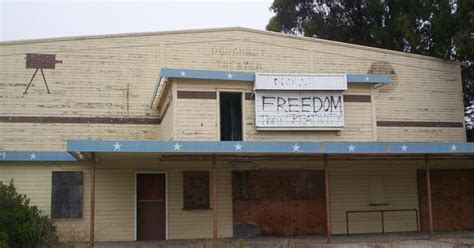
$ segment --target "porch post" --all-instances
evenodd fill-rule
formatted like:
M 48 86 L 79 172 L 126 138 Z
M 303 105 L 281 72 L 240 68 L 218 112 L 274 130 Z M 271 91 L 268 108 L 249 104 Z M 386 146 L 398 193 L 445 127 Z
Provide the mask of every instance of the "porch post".
M 326 219 L 327 239 L 327 243 L 331 243 L 331 225 L 330 206 L 330 202 L 329 183 L 328 162 L 328 156 L 329 155 L 325 154 L 323 156 L 324 163 L 325 179 L 325 188 L 326 208 Z
M 426 153 L 424 157 L 425 159 L 425 170 L 426 174 L 427 192 L 428 205 L 429 225 L 429 233 L 430 237 L 433 237 L 433 219 L 432 208 L 431 189 L 431 184 L 430 171 L 428 155 Z
M 218 234 L 217 215 L 217 170 L 216 159 L 216 155 L 212 155 L 212 182 L 213 206 L 213 236 L 214 242 L 217 242 Z
M 95 183 L 96 163 L 96 155 L 95 153 L 91 153 L 91 186 L 90 213 L 90 246 L 94 248 L 94 243 L 95 237 L 94 239 L 95 227 Z

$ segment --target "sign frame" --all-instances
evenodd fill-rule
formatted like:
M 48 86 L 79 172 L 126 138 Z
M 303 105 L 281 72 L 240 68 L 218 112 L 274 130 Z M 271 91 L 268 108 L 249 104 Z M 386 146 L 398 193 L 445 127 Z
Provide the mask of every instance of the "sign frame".
M 296 91 L 292 90 L 260 90 L 255 92 L 255 126 L 258 131 L 296 131 L 321 130 L 320 131 L 326 130 L 330 131 L 333 130 L 337 131 L 343 129 L 345 125 L 344 96 L 343 91 L 336 90 L 326 91 L 322 91 L 310 90 L 312 91 L 304 90 L 300 90 Z M 274 93 L 276 92 L 282 92 L 283 94 L 287 94 L 293 92 L 297 92 L 301 95 L 307 92 L 314 93 L 318 95 L 324 95 L 324 93 L 328 93 L 328 95 L 339 95 L 335 93 L 340 93 L 340 108 L 342 108 L 341 112 L 341 121 L 340 125 L 329 125 L 313 126 L 295 125 L 267 126 L 263 126 L 259 124 L 259 113 L 263 113 L 259 109 L 259 100 L 260 102 L 259 96 L 263 93 Z

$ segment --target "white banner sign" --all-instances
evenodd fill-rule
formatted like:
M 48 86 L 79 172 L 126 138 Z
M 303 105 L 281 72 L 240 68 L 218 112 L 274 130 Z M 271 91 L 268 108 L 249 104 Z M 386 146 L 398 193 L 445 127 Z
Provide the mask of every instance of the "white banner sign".
M 280 73 L 256 73 L 255 88 L 257 90 L 347 90 L 347 78 L 345 74 L 316 74 L 312 73 L 302 74 Z
M 342 91 L 270 91 L 258 90 L 255 96 L 256 116 L 256 128 L 338 128 L 344 126 L 344 112 Z

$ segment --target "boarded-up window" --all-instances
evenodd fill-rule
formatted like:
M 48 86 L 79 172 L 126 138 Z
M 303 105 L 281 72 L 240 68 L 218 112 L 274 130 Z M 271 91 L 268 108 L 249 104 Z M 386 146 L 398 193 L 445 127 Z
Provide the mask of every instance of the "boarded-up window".
M 210 209 L 210 196 L 209 175 L 209 171 L 184 171 L 183 174 L 183 209 L 187 210 L 198 209 Z
M 83 171 L 56 171 L 52 173 L 52 193 L 51 216 L 53 218 L 82 218 L 83 202 Z
M 232 196 L 234 200 L 241 201 L 266 201 L 281 200 L 285 201 L 302 200 L 316 200 L 325 199 L 325 194 L 324 173 L 318 170 L 296 171 L 284 170 L 272 171 L 262 170 L 260 171 L 233 171 L 232 174 L 233 191 Z
M 385 192 L 385 188 L 384 177 L 380 175 L 372 175 L 374 176 L 370 176 L 370 204 L 373 205 L 382 205 L 387 204 Z

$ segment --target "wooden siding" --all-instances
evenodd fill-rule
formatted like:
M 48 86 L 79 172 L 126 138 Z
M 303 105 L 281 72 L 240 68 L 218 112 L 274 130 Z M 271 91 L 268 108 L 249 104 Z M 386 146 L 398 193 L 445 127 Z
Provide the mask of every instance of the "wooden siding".
M 51 215 L 51 209 L 52 171 L 83 171 L 84 175 L 83 182 L 83 211 L 82 218 L 72 219 L 55 219 L 54 221 L 58 228 L 58 233 L 61 240 L 68 241 L 81 241 L 88 240 L 89 236 L 90 204 L 90 171 L 87 164 L 83 163 L 0 163 L 0 182 L 8 184 L 12 178 L 18 193 L 26 194 L 32 205 L 36 205 L 45 215 Z
M 398 165 L 389 165 L 392 163 L 376 163 L 354 162 L 349 166 L 343 166 L 344 164 L 340 162 L 330 162 L 330 180 L 332 230 L 334 234 L 339 234 L 346 233 L 346 211 L 414 209 L 418 209 L 418 200 L 416 186 L 416 165 L 412 164 Z M 349 217 L 349 225 L 350 233 L 359 233 L 382 232 L 382 227 L 381 216 L 379 212 L 371 212 L 367 213 L 352 213 Z M 395 212 L 387 214 L 385 221 L 385 228 L 387 232 L 394 231 L 417 231 L 415 212 Z M 385 206 L 370 206 L 370 175 L 380 175 L 384 177 L 386 198 L 389 205 Z
M 113 240 L 135 240 L 135 206 L 134 201 L 136 172 L 166 172 L 168 180 L 168 239 L 178 239 L 207 238 L 212 237 L 212 210 L 199 210 L 187 211 L 183 210 L 182 171 L 211 170 L 211 161 L 161 161 L 151 155 L 141 159 L 132 156 L 111 154 L 99 156 L 100 161 L 97 165 L 96 176 L 96 239 L 100 241 Z M 346 232 L 345 210 L 372 210 L 378 208 L 389 209 L 418 208 L 418 200 L 416 182 L 416 169 L 423 169 L 423 157 L 398 160 L 344 160 L 329 157 L 332 228 L 334 234 L 342 234 Z M 51 198 L 51 170 L 84 170 L 84 213 L 82 219 L 72 220 L 57 220 L 62 240 L 81 239 L 88 240 L 90 192 L 90 173 L 88 163 L 1 163 L 0 168 L 0 181 L 7 182 L 13 177 L 17 190 L 31 198 L 31 203 L 37 205 L 44 213 L 49 214 Z M 226 162 L 218 161 L 218 217 L 220 237 L 231 237 L 233 232 L 232 221 L 232 199 L 231 170 L 291 170 L 323 170 L 322 159 L 296 161 L 280 159 L 271 161 L 265 160 Z M 370 206 L 369 175 L 383 175 L 385 179 L 386 194 L 389 206 Z M 399 231 L 416 230 L 414 220 L 410 213 L 387 213 L 385 224 L 386 231 Z M 377 215 L 365 216 L 356 215 L 350 218 L 350 227 L 352 232 L 380 232 L 380 221 Z M 433 168 L 467 168 L 474 169 L 474 162 L 470 160 L 451 159 L 431 161 Z
M 125 140 L 132 139 L 141 139 L 145 140 L 150 139 L 160 139 L 160 125 L 155 124 L 149 125 L 143 125 L 121 124 L 117 125 L 103 124 L 72 124 L 50 123 L 46 124 L 36 123 L 0 123 L 0 128 L 1 132 L 0 139 L 0 150 L 40 151 L 52 151 L 56 150 L 63 151 L 66 149 L 66 140 L 71 139 L 121 139 Z
M 361 141 L 374 140 L 373 119 L 371 102 L 363 101 L 352 101 L 344 103 L 346 115 L 345 120 L 346 124 L 345 128 L 338 132 L 332 131 L 257 131 L 255 125 L 255 101 L 251 100 L 245 100 L 243 104 L 244 126 L 244 140 L 350 140 Z M 201 99 L 197 97 L 193 99 L 187 98 L 178 98 L 178 140 L 219 140 L 218 104 L 217 99 Z M 178 91 L 187 91 L 191 90 L 208 92 L 231 91 L 251 92 L 253 88 L 253 84 L 248 82 L 228 82 L 193 80 L 184 80 L 178 80 Z M 350 86 L 346 94 L 353 96 L 366 96 L 371 94 L 370 86 Z
M 176 84 L 172 84 L 171 88 L 165 93 L 165 99 L 160 107 L 161 107 L 160 111 L 161 123 L 160 127 L 161 131 L 161 140 L 174 140 L 175 136 L 176 122 L 175 123 L 176 117 L 176 97 L 174 93 L 173 95 L 173 90 Z
M 189 32 L 176 32 L 83 38 L 59 39 L 0 43 L 0 106 L 0 116 L 95 117 L 159 117 L 159 111 L 148 106 L 159 70 L 164 67 L 244 71 L 277 72 L 364 73 L 389 73 L 393 83 L 372 89 L 368 86 L 360 86 L 364 96 L 371 92 L 371 103 L 346 103 L 346 127 L 340 132 L 289 132 L 255 132 L 252 103 L 246 101 L 245 136 L 246 140 L 315 139 L 327 140 L 402 141 L 466 141 L 463 127 L 443 127 L 435 128 L 395 126 L 387 127 L 370 126 L 369 122 L 392 121 L 463 122 L 462 90 L 459 65 L 432 58 L 323 40 L 292 37 L 273 33 L 237 28 Z M 88 137 L 89 132 L 73 131 L 93 128 L 88 124 L 62 125 L 50 129 L 50 124 L 11 124 L 1 123 L 2 127 L 7 129 L 13 134 L 0 136 L 1 149 L 16 150 L 37 140 L 47 139 L 47 149 L 63 149 L 65 140 L 72 138 L 100 138 L 120 139 L 124 138 L 119 130 L 134 130 L 126 139 L 171 139 L 169 124 L 162 138 L 157 125 L 144 125 L 129 127 L 112 124 L 103 124 L 98 132 Z M 216 105 L 212 100 L 179 99 L 170 111 L 177 114 L 173 118 L 174 138 L 186 140 L 217 140 Z M 25 68 L 25 53 L 56 54 L 56 59 L 64 61 L 53 70 L 44 70 L 52 94 L 47 94 L 41 77 L 36 77 L 27 95 L 22 94 L 34 70 Z M 197 90 L 209 87 L 216 89 L 238 88 L 248 91 L 252 88 L 251 84 L 239 82 L 207 82 L 187 90 Z M 47 132 L 35 132 L 30 126 L 38 127 Z M 352 93 L 352 86 L 347 93 Z

